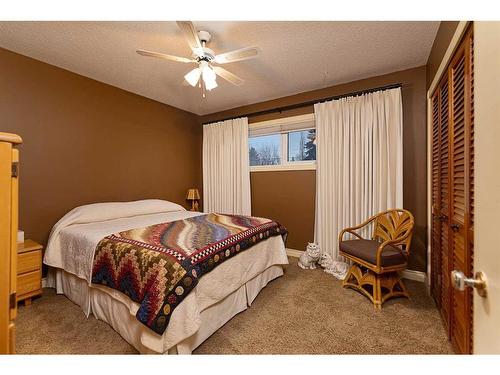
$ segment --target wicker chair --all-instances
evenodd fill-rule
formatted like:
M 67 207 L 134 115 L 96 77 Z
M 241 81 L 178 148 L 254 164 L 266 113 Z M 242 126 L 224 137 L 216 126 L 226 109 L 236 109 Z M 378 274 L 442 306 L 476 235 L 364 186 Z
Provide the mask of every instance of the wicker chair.
M 342 283 L 343 287 L 352 288 L 359 291 L 370 299 L 376 308 L 380 309 L 383 303 L 390 298 L 397 297 L 410 297 L 398 272 L 406 269 L 414 225 L 413 215 L 408 211 L 401 209 L 393 209 L 378 214 L 359 225 L 342 230 L 339 235 L 339 243 L 340 255 L 352 261 L 353 264 Z M 362 230 L 373 221 L 374 227 L 372 240 L 362 238 L 356 231 Z M 357 238 L 344 241 L 344 236 L 347 232 Z

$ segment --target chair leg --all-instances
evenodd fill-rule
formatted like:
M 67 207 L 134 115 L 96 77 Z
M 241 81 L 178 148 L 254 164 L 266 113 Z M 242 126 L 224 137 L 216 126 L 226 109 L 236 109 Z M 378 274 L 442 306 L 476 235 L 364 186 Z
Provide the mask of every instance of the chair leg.
M 383 303 L 390 298 L 401 297 L 409 298 L 409 295 L 405 286 L 398 272 L 378 274 L 368 269 L 363 269 L 356 264 L 353 263 L 342 283 L 343 288 L 351 288 L 357 290 L 370 299 L 373 304 L 375 309 L 381 309 Z
M 373 294 L 373 300 L 372 300 L 375 309 L 381 309 L 382 301 L 382 293 L 380 276 L 375 273 L 373 273 L 374 277 Z
M 361 276 L 361 273 L 359 267 L 355 264 L 353 264 L 348 271 L 343 281 L 342 282 L 342 286 L 344 287 L 348 287 L 350 283 L 351 285 L 351 281 L 354 277 L 357 283 L 358 277 L 359 276 Z
M 377 303 L 376 300 L 379 300 L 379 293 L 376 289 L 376 275 L 371 271 L 367 269 L 364 272 L 359 265 L 353 264 L 350 268 L 347 274 L 342 283 L 343 288 L 351 288 L 360 292 L 371 300 L 376 308 Z M 370 286 L 371 291 L 365 287 Z
M 387 300 L 393 298 L 400 297 L 404 297 L 409 298 L 409 294 L 403 282 L 401 277 L 398 272 L 390 272 L 392 273 L 383 274 L 381 280 L 381 286 L 385 288 L 387 291 L 383 296 L 380 303 L 384 303 Z

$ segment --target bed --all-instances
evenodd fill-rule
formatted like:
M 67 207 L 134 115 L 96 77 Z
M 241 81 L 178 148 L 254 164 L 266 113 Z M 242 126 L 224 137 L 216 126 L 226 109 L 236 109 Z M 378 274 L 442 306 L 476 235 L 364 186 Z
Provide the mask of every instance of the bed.
M 103 241 L 119 233 L 137 232 L 136 228 L 156 228 L 160 223 L 198 241 L 200 234 L 193 235 L 185 225 L 180 228 L 173 226 L 183 222 L 190 223 L 203 220 L 210 216 L 203 213 L 187 211 L 180 206 L 171 202 L 159 200 L 144 200 L 124 203 L 101 203 L 78 207 L 67 214 L 55 225 L 51 233 L 43 261 L 50 267 L 48 282 L 57 292 L 65 295 L 82 309 L 87 316 L 91 315 L 107 323 L 141 353 L 189 354 L 230 319 L 250 306 L 259 293 L 270 281 L 283 275 L 283 265 L 288 264 L 283 235 L 264 236 L 256 234 L 252 237 L 254 242 L 234 256 L 229 257 L 198 279 L 195 285 L 170 314 L 168 323 L 163 331 L 159 331 L 138 320 L 143 304 L 125 291 L 96 282 L 96 253 L 104 248 Z M 141 236 L 145 230 L 139 230 Z

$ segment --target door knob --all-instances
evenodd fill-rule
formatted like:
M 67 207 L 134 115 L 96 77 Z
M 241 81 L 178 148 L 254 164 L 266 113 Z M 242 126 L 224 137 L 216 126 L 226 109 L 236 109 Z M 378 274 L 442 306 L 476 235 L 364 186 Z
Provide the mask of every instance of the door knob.
M 454 288 L 460 291 L 464 290 L 466 286 L 470 287 L 475 288 L 479 296 L 483 297 L 487 297 L 487 290 L 486 285 L 487 287 L 486 275 L 482 272 L 476 272 L 474 278 L 469 278 L 465 277 L 464 273 L 460 271 L 454 270 L 451 273 L 451 281 Z

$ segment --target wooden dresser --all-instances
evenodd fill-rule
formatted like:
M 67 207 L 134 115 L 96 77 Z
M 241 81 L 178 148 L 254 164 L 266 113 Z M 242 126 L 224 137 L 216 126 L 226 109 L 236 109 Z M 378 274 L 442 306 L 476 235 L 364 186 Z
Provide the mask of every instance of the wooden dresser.
M 17 277 L 16 268 L 17 258 L 16 254 L 17 248 L 18 213 L 18 197 L 19 153 L 15 146 L 21 143 L 22 139 L 18 135 L 0 132 L 0 354 L 15 353 L 15 320 L 17 311 L 16 296 L 16 281 Z
M 31 240 L 25 240 L 24 243 L 18 244 L 17 259 L 17 301 L 24 301 L 25 305 L 31 304 L 31 298 L 42 294 L 41 280 L 42 276 L 42 245 L 39 244 Z

